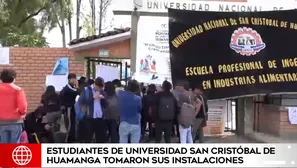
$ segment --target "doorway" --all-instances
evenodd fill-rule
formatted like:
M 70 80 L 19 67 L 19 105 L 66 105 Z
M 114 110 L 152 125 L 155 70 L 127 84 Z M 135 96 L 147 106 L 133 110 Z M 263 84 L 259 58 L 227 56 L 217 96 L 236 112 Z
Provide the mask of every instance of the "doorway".
M 236 131 L 236 120 L 237 122 L 236 117 L 237 117 L 236 114 L 236 101 L 234 100 L 227 100 L 227 105 L 225 125 L 225 132 L 230 132 L 235 133 Z
M 129 77 L 130 67 L 127 62 L 123 63 L 121 61 L 117 61 L 105 60 L 101 58 L 95 57 L 86 57 L 86 77 L 89 78 L 95 79 L 96 77 L 96 65 L 103 65 L 108 66 L 115 67 L 119 68 L 119 79 L 122 81 L 128 82 L 127 81 Z

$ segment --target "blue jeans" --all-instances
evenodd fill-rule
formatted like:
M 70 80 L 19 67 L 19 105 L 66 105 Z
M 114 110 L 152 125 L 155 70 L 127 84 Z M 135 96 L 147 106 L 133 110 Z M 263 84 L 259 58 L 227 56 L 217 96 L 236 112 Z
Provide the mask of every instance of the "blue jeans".
M 120 143 L 128 143 L 129 135 L 131 143 L 139 143 L 140 141 L 141 134 L 141 130 L 140 125 L 136 125 L 130 124 L 124 121 L 123 120 L 120 124 L 119 129 Z
M 0 143 L 20 143 L 20 140 L 22 132 L 23 131 L 22 124 L 13 124 L 9 125 L 0 125 Z
M 180 141 L 182 143 L 186 143 L 191 144 L 193 143 L 192 134 L 192 128 L 191 126 L 187 128 L 186 128 L 181 125 L 179 125 Z

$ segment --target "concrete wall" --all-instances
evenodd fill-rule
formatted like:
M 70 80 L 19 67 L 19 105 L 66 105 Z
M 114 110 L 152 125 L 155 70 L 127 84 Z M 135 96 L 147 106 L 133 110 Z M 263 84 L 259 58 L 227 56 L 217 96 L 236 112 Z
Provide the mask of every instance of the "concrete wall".
M 248 134 L 253 132 L 254 118 L 254 104 L 253 97 L 247 97 L 243 98 L 238 98 L 237 101 L 237 133 L 240 135 Z
M 288 116 L 288 111 L 286 107 L 275 105 L 263 104 L 264 98 L 263 96 L 259 96 L 255 97 L 237 98 L 237 130 L 238 134 L 242 135 L 251 133 L 256 132 L 264 133 L 285 139 L 297 139 L 297 125 L 293 125 L 289 123 Z
M 90 49 L 79 51 L 74 52 L 75 57 L 76 56 L 85 57 L 99 57 L 99 51 L 102 50 L 108 50 L 109 52 L 109 58 L 119 58 L 123 59 L 130 58 L 130 40 L 123 40 L 125 41 L 118 42 L 97 47 Z

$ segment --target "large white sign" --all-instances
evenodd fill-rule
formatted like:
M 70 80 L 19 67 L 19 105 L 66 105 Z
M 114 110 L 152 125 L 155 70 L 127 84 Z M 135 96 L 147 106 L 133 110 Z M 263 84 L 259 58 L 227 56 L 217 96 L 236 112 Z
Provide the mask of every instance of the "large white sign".
M 139 22 L 138 28 L 137 49 L 136 68 L 135 79 L 141 82 L 148 83 L 161 84 L 165 80 L 171 81 L 170 61 L 169 56 L 168 30 L 168 17 L 161 17 L 141 16 Z
M 48 86 L 54 86 L 56 91 L 60 91 L 67 85 L 68 81 L 67 76 L 69 75 L 47 75 L 46 78 L 45 85 Z

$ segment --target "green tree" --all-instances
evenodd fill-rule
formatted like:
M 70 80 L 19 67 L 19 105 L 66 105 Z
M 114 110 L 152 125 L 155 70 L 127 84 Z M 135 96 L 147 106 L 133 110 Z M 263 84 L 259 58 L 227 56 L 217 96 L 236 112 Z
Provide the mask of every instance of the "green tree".
M 83 26 L 81 27 L 85 30 L 86 34 L 85 32 L 84 36 L 91 36 L 96 34 L 95 28 L 93 26 L 92 19 L 90 15 L 86 15 L 84 18 L 83 22 Z
M 50 29 L 55 27 L 59 27 L 62 37 L 63 48 L 64 47 L 66 47 L 66 27 L 68 24 L 71 35 L 69 33 L 71 40 L 72 38 L 72 32 L 71 21 L 73 14 L 73 9 L 72 5 L 71 0 L 58 0 L 60 1 L 53 2 L 51 3 L 50 8 L 47 8 L 46 15 L 44 15 L 44 18 L 47 18 L 48 24 Z
M 19 1 L 11 0 L 1 0 L 0 4 L 0 24 L 1 28 L 0 35 L 0 42 L 2 46 L 9 46 L 32 47 L 40 47 L 47 46 L 47 43 L 43 33 L 47 25 L 43 22 L 38 20 L 35 16 L 42 15 L 49 6 L 49 1 L 45 0 L 30 0 L 30 3 L 24 0 L 17 0 Z M 50 0 L 53 2 L 56 0 Z
M 103 27 L 103 23 L 106 16 L 107 9 L 110 5 L 111 4 L 111 0 L 89 0 L 90 7 L 91 11 L 84 16 L 84 22 L 82 27 L 87 33 L 87 35 L 101 34 L 104 29 L 108 27 Z
M 80 37 L 80 32 L 82 28 L 80 24 L 81 12 L 81 8 L 82 0 L 76 0 L 76 39 L 79 39 Z
M 9 17 L 9 13 L 7 9 L 7 2 L 6 4 L 5 0 L 0 0 L 0 24 L 7 21 Z

